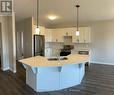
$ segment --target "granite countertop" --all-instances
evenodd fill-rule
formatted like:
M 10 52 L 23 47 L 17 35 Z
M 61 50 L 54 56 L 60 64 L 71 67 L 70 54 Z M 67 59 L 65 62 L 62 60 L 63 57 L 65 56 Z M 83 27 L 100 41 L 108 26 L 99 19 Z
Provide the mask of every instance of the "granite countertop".
M 49 58 L 47 57 L 37 56 L 24 59 L 18 61 L 20 62 L 31 67 L 41 67 L 46 66 L 44 67 L 49 66 L 53 67 L 56 66 L 62 66 L 70 64 L 79 64 L 84 62 L 88 62 L 89 60 L 89 55 L 85 55 L 75 54 L 71 54 L 65 57 L 65 61 L 63 56 L 63 60 L 49 60 Z M 56 57 L 52 57 L 50 58 L 54 58 Z

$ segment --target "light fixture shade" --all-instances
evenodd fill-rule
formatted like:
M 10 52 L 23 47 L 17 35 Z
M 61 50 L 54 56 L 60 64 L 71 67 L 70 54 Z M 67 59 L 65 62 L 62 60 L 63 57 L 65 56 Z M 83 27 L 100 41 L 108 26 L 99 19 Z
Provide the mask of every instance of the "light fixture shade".
M 36 35 L 39 35 L 40 34 L 40 30 L 39 27 L 36 27 L 35 32 Z
M 76 36 L 79 36 L 80 35 L 79 28 L 79 21 L 78 20 L 79 14 L 78 10 L 79 12 L 78 8 L 79 10 L 80 5 L 76 5 L 75 7 L 77 8 L 77 25 Z
M 78 31 L 76 31 L 76 36 L 79 36 L 80 34 L 80 32 Z
M 56 16 L 52 15 L 47 17 L 51 20 L 54 20 L 58 17 Z

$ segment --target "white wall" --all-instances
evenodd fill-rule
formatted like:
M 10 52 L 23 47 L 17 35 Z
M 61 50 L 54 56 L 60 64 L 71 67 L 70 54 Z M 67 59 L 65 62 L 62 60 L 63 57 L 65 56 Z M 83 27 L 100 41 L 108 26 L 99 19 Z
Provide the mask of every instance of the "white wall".
M 23 48 L 24 50 L 23 50 L 24 52 L 23 52 L 24 53 L 24 58 L 31 57 L 32 56 L 32 31 L 33 31 L 33 18 L 32 17 L 25 19 L 21 21 L 16 23 L 16 32 L 23 32 Z M 19 54 L 17 50 L 17 57 L 21 55 L 18 55 Z M 19 47 L 16 48 L 18 49 Z M 18 59 L 18 58 L 17 59 Z
M 1 38 L 2 36 L 1 41 L 2 41 L 1 44 L 1 48 L 2 46 L 1 51 L 1 67 L 3 71 L 8 70 L 10 70 L 15 73 L 16 71 L 16 52 L 15 52 L 16 50 L 15 43 L 16 45 L 15 40 L 15 16 L 13 13 L 13 16 L 0 16 L 1 30 Z
M 92 34 L 92 38 L 91 51 L 91 62 L 96 63 L 101 63 L 105 64 L 103 63 L 110 64 L 108 63 L 113 64 L 114 64 L 114 21 L 98 21 L 100 22 L 96 22 L 91 25 Z
M 33 56 L 33 52 L 34 54 L 33 50 L 34 50 L 33 47 L 34 49 L 33 45 L 34 47 L 33 42 L 33 35 L 35 34 L 35 30 L 36 26 L 34 20 L 34 18 L 32 17 L 28 17 L 30 18 L 27 18 L 23 20 L 16 23 L 16 32 L 23 32 L 23 37 L 24 35 L 23 40 L 23 48 L 24 58 L 27 58 Z M 17 59 L 19 60 L 21 55 L 23 54 L 19 53 L 22 51 L 18 49 L 20 47 L 18 43 L 17 45 Z M 39 26 L 40 30 L 40 35 L 45 35 L 45 27 L 41 26 Z
M 7 17 L 8 24 L 7 22 L 8 26 L 7 24 L 8 28 L 7 27 L 8 31 L 7 34 L 8 32 L 8 41 L 9 55 L 9 61 L 10 65 L 9 63 L 10 69 L 10 70 L 14 72 L 15 74 L 16 70 L 16 39 L 15 35 L 16 37 L 15 30 L 15 16 L 14 13 L 12 17 Z

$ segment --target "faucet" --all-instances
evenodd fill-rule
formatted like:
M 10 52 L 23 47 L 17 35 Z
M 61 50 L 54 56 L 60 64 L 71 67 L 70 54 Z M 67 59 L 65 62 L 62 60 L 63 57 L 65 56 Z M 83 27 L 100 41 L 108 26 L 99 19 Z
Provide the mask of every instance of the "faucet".
M 57 54 L 57 58 L 60 62 L 60 49 L 58 49 Z

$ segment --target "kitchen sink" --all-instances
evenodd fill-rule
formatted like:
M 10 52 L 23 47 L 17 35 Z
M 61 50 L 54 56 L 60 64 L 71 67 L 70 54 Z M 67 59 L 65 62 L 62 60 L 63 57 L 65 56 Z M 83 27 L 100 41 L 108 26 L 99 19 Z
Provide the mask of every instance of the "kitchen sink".
M 53 61 L 60 60 L 67 60 L 69 58 L 65 57 L 59 57 L 61 58 L 54 57 L 48 58 L 49 61 Z

